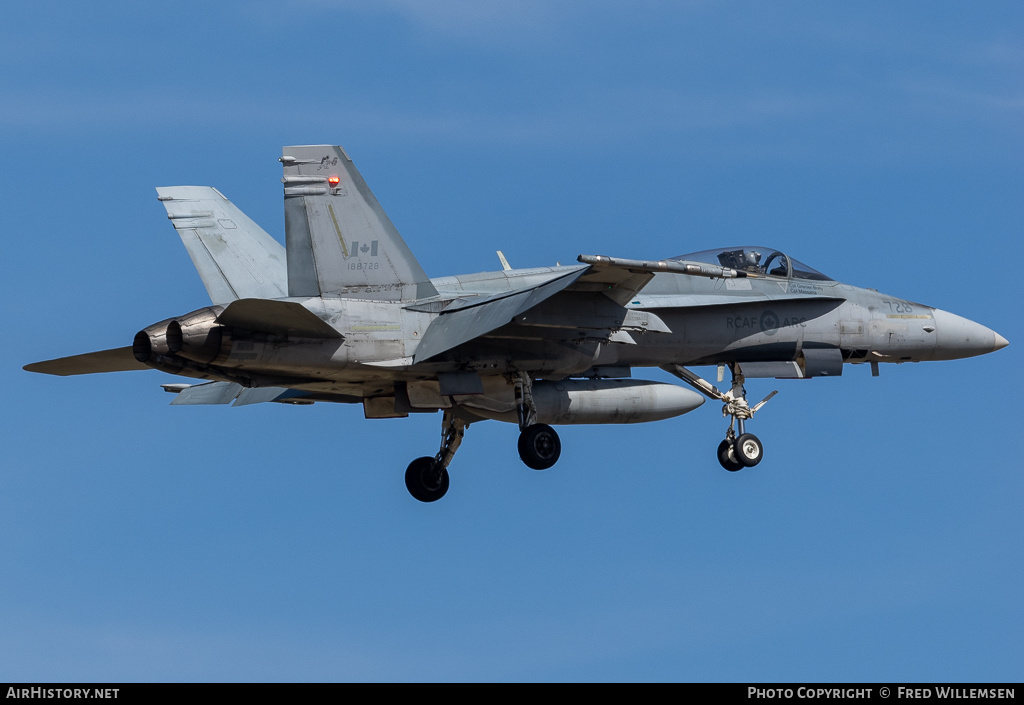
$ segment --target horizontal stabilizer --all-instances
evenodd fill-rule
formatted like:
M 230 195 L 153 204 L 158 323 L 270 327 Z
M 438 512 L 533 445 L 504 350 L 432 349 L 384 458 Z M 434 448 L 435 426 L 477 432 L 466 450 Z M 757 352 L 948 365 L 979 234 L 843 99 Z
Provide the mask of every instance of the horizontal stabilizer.
M 343 338 L 342 334 L 297 302 L 260 299 L 240 299 L 229 304 L 218 317 L 218 321 L 225 325 L 276 335 L 291 335 L 301 337 L 326 338 Z
M 131 346 L 95 352 L 66 357 L 24 365 L 23 369 L 27 371 L 62 376 L 151 369 L 147 365 L 136 360 Z
M 290 399 L 305 396 L 305 392 L 279 387 L 263 387 L 259 388 L 246 388 L 239 394 L 233 405 L 236 407 L 254 404 L 277 401 L 283 399 Z
M 157 187 L 158 198 L 163 204 L 172 223 L 182 240 L 214 304 L 221 304 L 242 298 L 282 298 L 287 296 L 287 273 L 284 247 L 250 219 L 214 188 L 198 186 Z
M 240 384 L 228 382 L 210 382 L 202 384 L 185 387 L 172 401 L 170 405 L 205 405 L 228 404 L 232 402 L 244 388 Z
M 306 396 L 305 392 L 278 387 L 245 388 L 235 383 L 219 381 L 184 387 L 171 403 L 173 405 L 213 405 L 233 403 L 235 407 L 266 402 L 270 402 Z M 165 389 L 173 386 L 166 384 Z
M 416 350 L 414 358 L 417 363 L 483 335 L 512 321 L 512 319 L 573 284 L 586 270 L 582 268 L 562 275 L 541 285 L 515 292 L 488 297 L 478 302 L 461 301 L 442 312 L 429 326 Z

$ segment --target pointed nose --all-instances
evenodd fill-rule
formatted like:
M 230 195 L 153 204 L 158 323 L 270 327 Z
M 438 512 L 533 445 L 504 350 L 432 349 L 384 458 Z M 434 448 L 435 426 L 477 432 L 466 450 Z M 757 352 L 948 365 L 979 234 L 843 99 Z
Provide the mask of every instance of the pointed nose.
M 990 353 L 1007 346 L 1008 342 L 1005 338 L 989 328 L 970 320 L 942 310 L 934 309 L 933 314 L 935 322 L 937 341 L 935 352 L 935 359 L 957 359 Z

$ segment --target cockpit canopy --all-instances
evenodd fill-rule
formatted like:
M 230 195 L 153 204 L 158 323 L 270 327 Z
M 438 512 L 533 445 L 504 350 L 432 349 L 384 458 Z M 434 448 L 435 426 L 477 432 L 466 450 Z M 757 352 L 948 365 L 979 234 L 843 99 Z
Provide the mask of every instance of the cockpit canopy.
M 701 251 L 670 258 L 671 260 L 688 261 L 707 263 L 750 273 L 777 277 L 821 281 L 834 281 L 829 277 L 773 248 L 756 246 L 745 246 Z

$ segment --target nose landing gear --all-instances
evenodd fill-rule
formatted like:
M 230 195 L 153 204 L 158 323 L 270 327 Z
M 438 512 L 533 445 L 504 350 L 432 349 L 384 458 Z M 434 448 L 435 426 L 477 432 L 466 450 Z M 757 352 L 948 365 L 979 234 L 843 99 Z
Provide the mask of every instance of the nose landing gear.
M 763 459 L 763 447 L 760 440 L 753 434 L 745 432 L 745 421 L 751 417 L 778 392 L 774 390 L 752 408 L 748 405 L 744 384 L 745 380 L 740 363 L 729 363 L 732 379 L 731 389 L 725 394 L 709 383 L 679 364 L 666 369 L 710 398 L 723 402 L 723 416 L 731 417 L 725 440 L 718 447 L 717 456 L 721 466 L 732 473 L 743 468 L 756 466 Z M 721 382 L 721 367 L 719 379 Z

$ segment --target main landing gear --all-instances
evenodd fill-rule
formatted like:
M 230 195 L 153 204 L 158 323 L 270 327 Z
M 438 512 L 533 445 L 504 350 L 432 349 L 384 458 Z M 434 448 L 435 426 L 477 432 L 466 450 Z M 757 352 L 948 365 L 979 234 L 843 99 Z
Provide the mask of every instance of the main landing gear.
M 518 442 L 518 449 L 521 460 L 529 467 L 536 470 L 542 470 L 552 467 L 560 457 L 561 446 L 559 437 L 553 428 L 545 424 L 536 423 L 536 409 L 531 393 L 532 379 L 524 373 L 519 373 L 514 381 L 515 389 L 515 397 L 519 427 L 521 432 Z
M 446 410 L 443 417 L 442 428 L 442 441 L 440 449 L 434 457 L 422 457 L 415 460 L 408 466 L 405 475 L 406 486 L 412 496 L 422 502 L 433 502 L 444 496 L 449 487 L 449 477 L 447 469 L 464 436 L 468 423 L 451 410 Z
M 456 410 L 451 409 L 444 412 L 441 435 L 443 440 L 436 456 L 418 458 L 410 463 L 405 472 L 405 483 L 411 495 L 420 502 L 434 502 L 444 496 L 449 487 L 448 467 L 462 441 L 469 423 L 458 415 Z M 540 470 L 551 468 L 559 459 L 561 448 L 560 440 L 555 430 L 546 424 L 536 423 L 536 410 L 531 393 L 532 379 L 524 373 L 518 373 L 514 380 L 516 405 L 520 430 L 518 449 L 521 460 L 530 468 Z
M 560 455 L 560 440 L 554 429 L 545 424 L 534 424 L 522 429 L 518 442 L 518 450 L 521 460 L 529 467 L 536 470 L 542 470 L 552 467 L 557 461 Z
M 763 459 L 763 447 L 756 435 L 745 432 L 745 422 L 778 392 L 774 390 L 753 407 L 749 407 L 744 386 L 745 378 L 739 363 L 729 363 L 732 379 L 731 389 L 724 394 L 709 383 L 680 365 L 674 365 L 670 371 L 710 398 L 723 402 L 723 416 L 731 417 L 725 440 L 718 446 L 717 457 L 723 468 L 731 472 L 737 471 L 743 468 L 756 466 Z M 721 367 L 719 380 L 721 382 Z

